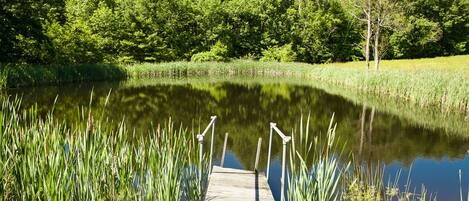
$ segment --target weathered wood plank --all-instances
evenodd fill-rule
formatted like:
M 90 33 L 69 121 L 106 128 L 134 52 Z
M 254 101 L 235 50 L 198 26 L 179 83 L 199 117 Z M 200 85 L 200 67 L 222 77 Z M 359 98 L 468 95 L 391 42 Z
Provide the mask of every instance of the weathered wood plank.
M 262 174 L 257 174 L 253 171 L 241 170 L 229 168 L 223 168 L 218 166 L 214 166 L 212 173 L 209 178 L 209 183 L 205 200 L 208 201 L 216 201 L 220 200 L 227 201 L 274 201 L 270 188 L 267 182 L 266 177 Z

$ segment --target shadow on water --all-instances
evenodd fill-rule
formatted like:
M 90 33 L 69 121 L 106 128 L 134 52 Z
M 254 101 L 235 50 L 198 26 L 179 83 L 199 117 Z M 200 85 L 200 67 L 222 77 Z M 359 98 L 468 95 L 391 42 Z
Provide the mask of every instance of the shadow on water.
M 26 88 L 10 90 L 9 95 L 22 94 L 24 105 L 37 104 L 40 112 L 44 115 L 52 109 L 56 95 L 59 99 L 54 107 L 56 115 L 72 125 L 78 120 L 77 111 L 79 107 L 87 107 L 90 103 L 90 95 L 93 90 L 93 100 L 91 107 L 99 108 L 103 106 L 111 89 L 112 91 L 105 113 L 114 123 L 123 119 L 138 133 L 144 133 L 153 125 L 165 122 L 170 115 L 175 122 L 180 122 L 196 131 L 201 129 L 207 122 L 209 117 L 214 114 L 218 116 L 216 127 L 217 133 L 215 145 L 217 160 L 221 156 L 224 137 L 221 133 L 229 132 L 228 153 L 225 163 L 227 167 L 253 169 L 258 137 L 268 139 L 269 122 L 275 121 L 286 134 L 291 133 L 297 126 L 300 116 L 310 114 L 310 133 L 325 134 L 331 117 L 334 112 L 338 125 L 337 130 L 338 140 L 360 160 L 370 163 L 384 162 L 388 167 L 385 177 L 393 174 L 393 170 L 400 168 L 408 168 L 411 163 L 415 163 L 412 171 L 418 183 L 413 182 L 418 187 L 422 182 L 431 190 L 438 191 L 438 197 L 451 199 L 459 192 L 447 183 L 458 184 L 458 180 L 451 177 L 440 178 L 433 175 L 457 175 L 453 170 L 458 168 L 469 173 L 469 159 L 465 158 L 469 145 L 469 137 L 460 133 L 468 133 L 467 124 L 447 130 L 439 125 L 435 126 L 420 124 L 409 117 L 397 115 L 390 104 L 385 106 L 377 100 L 363 104 L 362 99 L 344 98 L 313 87 L 292 83 L 265 82 L 260 83 L 215 82 L 199 81 L 190 83 L 183 81 L 155 83 L 129 81 L 122 82 L 70 85 L 55 87 Z M 270 183 L 274 196 L 278 198 L 280 190 L 279 182 L 280 172 L 278 161 L 274 159 Z M 265 169 L 267 158 L 267 144 L 264 140 L 261 151 L 260 170 Z M 272 150 L 273 156 L 278 156 L 281 150 L 280 139 L 274 138 Z M 431 121 L 444 121 L 444 118 Z M 463 176 L 468 182 L 469 177 Z
M 0 66 L 0 75 L 6 76 L 6 79 L 0 81 L 6 83 L 0 83 L 2 85 L 11 88 L 23 86 L 33 86 L 41 84 L 41 86 L 49 84 L 53 85 L 76 82 L 87 81 L 123 80 L 127 77 L 126 71 L 122 68 L 116 65 L 110 64 L 76 64 L 62 65 L 58 64 L 42 66 L 44 65 L 17 64 L 7 64 L 4 66 Z

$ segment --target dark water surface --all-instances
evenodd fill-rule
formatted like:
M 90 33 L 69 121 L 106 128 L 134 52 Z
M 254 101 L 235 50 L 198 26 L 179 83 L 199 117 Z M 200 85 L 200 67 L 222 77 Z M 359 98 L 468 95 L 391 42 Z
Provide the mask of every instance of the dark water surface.
M 85 107 L 89 105 L 91 91 L 94 91 L 92 107 L 101 108 L 110 90 L 109 102 L 105 111 L 107 117 L 117 122 L 123 119 L 137 132 L 143 133 L 153 125 L 167 121 L 170 116 L 174 122 L 197 129 L 208 124 L 210 115 L 217 115 L 215 148 L 217 152 L 217 162 L 219 161 L 225 132 L 230 132 L 225 166 L 234 168 L 253 169 L 258 137 L 263 137 L 260 165 L 262 170 L 266 168 L 269 127 L 269 122 L 276 122 L 285 133 L 290 134 L 293 128 L 297 128 L 302 114 L 311 118 L 310 129 L 313 134 L 325 134 L 333 112 L 338 126 L 336 132 L 341 143 L 359 159 L 370 164 L 381 162 L 386 165 L 385 178 L 392 177 L 402 168 L 400 186 L 404 186 L 410 171 L 411 189 L 415 188 L 419 191 L 421 184 L 425 185 L 429 192 L 437 193 L 438 200 L 459 200 L 459 192 L 460 186 L 458 176 L 459 168 L 463 173 L 463 189 L 466 194 L 469 183 L 469 138 L 460 133 L 453 133 L 443 128 L 430 128 L 418 124 L 405 118 L 384 112 L 380 109 L 354 103 L 338 95 L 332 95 L 314 87 L 283 83 L 245 84 L 222 82 L 200 82 L 192 84 L 183 83 L 159 84 L 140 84 L 136 83 L 100 83 L 54 87 L 27 88 L 10 90 L 8 94 L 21 94 L 25 105 L 37 104 L 41 113 L 45 114 L 52 108 L 56 95 L 55 115 L 70 122 L 78 119 L 78 107 Z M 276 198 L 280 195 L 280 176 L 279 155 L 281 151 L 281 140 L 277 137 L 274 141 L 273 152 L 274 157 L 270 184 Z

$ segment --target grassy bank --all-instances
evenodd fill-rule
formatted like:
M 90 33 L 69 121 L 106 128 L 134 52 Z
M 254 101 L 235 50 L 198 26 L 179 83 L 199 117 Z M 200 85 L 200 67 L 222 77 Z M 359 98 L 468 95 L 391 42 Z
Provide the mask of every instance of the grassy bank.
M 85 65 L 63 66 L 8 66 L 1 68 L 0 85 L 4 87 L 16 87 L 21 86 L 83 81 L 114 80 L 141 78 L 168 77 L 187 77 L 214 76 L 229 79 L 238 76 L 299 77 L 308 79 L 312 82 L 332 84 L 341 88 L 358 93 L 370 94 L 378 97 L 389 98 L 419 106 L 439 108 L 442 112 L 452 112 L 469 113 L 469 61 L 469 55 L 463 56 L 443 57 L 427 59 L 382 61 L 382 69 L 378 72 L 373 71 L 365 72 L 363 62 L 355 62 L 315 65 L 300 63 L 275 63 L 244 60 L 238 60 L 226 63 L 210 63 L 177 62 L 153 64 L 148 63 L 129 65 Z
M 27 86 L 50 85 L 57 85 L 63 83 L 91 81 L 118 80 L 123 80 L 129 76 L 123 66 L 108 64 L 92 64 L 70 65 L 36 65 L 14 64 L 0 64 L 0 88 L 9 88 Z
M 338 87 L 334 84 L 319 82 L 309 79 L 292 79 L 288 77 L 269 77 L 265 76 L 261 78 L 252 79 L 252 77 L 240 76 L 229 77 L 229 81 L 233 83 L 254 85 L 257 84 L 268 84 L 285 83 L 290 85 L 311 86 L 325 91 L 329 94 L 338 95 L 358 105 L 364 105 L 370 108 L 375 108 L 378 110 L 404 118 L 410 124 L 423 127 L 430 130 L 436 131 L 441 134 L 448 135 L 453 135 L 453 137 L 458 137 L 467 138 L 469 131 L 468 119 L 461 113 L 451 113 L 441 112 L 438 108 L 430 107 L 418 107 L 396 99 L 390 100 L 386 98 L 367 93 L 357 93 L 357 91 L 349 90 L 345 88 Z M 209 78 L 201 77 L 192 77 L 188 78 L 138 79 L 133 79 L 122 83 L 124 87 L 131 87 L 152 86 L 160 84 L 183 85 L 192 84 L 192 85 L 224 82 L 228 78 L 213 77 Z
M 340 88 L 359 93 L 369 94 L 384 98 L 389 98 L 419 106 L 439 108 L 442 112 L 458 112 L 465 113 L 469 112 L 469 61 L 469 56 L 444 57 L 428 59 L 383 61 L 382 68 L 379 72 L 372 71 L 366 72 L 363 67 L 364 62 L 354 62 L 346 63 L 313 65 L 301 63 L 266 63 L 251 61 L 238 61 L 227 63 L 194 63 L 186 62 L 164 63 L 155 65 L 151 64 L 143 64 L 129 67 L 131 77 L 153 77 L 204 76 L 221 76 L 228 79 L 239 75 L 248 76 L 287 77 L 305 78 L 310 82 L 333 84 Z

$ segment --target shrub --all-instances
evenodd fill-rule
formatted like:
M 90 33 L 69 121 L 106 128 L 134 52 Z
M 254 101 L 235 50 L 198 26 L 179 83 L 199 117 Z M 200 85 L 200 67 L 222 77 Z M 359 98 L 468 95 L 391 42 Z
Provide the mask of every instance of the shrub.
M 263 57 L 259 60 L 262 61 L 269 61 L 288 62 L 292 62 L 296 60 L 296 53 L 292 50 L 292 46 L 291 44 L 287 44 L 280 47 L 275 47 L 267 48 L 269 49 L 263 51 Z
M 195 54 L 191 57 L 191 61 L 198 62 L 215 61 L 220 62 L 229 60 L 228 59 L 228 49 L 226 45 L 219 41 L 216 44 L 211 47 L 210 51 L 202 52 Z

